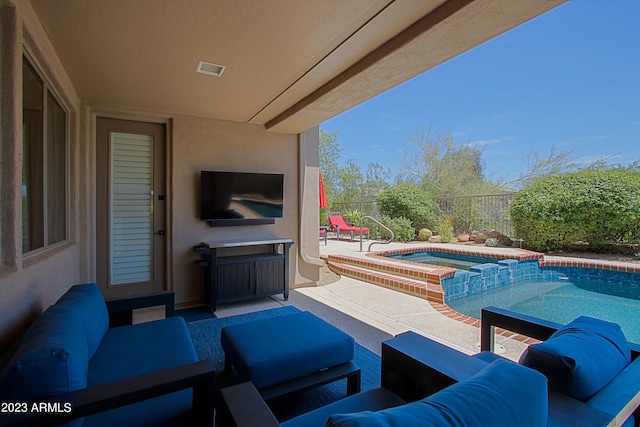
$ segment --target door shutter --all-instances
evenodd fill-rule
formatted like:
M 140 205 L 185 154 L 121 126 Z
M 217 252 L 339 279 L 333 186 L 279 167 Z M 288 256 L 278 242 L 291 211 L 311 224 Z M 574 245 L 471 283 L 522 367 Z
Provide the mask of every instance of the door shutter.
M 110 281 L 112 285 L 146 282 L 153 280 L 153 175 L 153 136 L 114 132 L 111 135 L 111 234 L 110 238 L 111 250 L 111 262 Z

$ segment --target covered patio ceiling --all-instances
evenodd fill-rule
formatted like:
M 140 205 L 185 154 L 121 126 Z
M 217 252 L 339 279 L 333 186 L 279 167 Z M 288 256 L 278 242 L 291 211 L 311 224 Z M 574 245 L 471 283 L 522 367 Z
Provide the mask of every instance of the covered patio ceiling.
M 81 99 L 89 104 L 174 114 L 184 114 L 257 124 L 275 132 L 296 133 L 302 132 L 561 4 L 566 0 L 142 0 L 30 0 Z M 200 61 L 223 65 L 225 69 L 220 77 L 195 73 Z

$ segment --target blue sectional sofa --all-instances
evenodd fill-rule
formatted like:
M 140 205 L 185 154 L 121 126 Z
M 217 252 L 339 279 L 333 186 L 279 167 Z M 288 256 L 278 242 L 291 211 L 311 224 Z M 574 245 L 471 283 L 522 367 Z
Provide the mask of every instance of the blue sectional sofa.
M 382 344 L 381 386 L 350 396 L 284 422 L 280 424 L 250 382 L 222 389 L 221 415 L 237 426 L 253 425 L 294 427 L 331 426 L 356 426 L 503 425 L 595 426 L 634 425 L 634 414 L 640 404 L 640 348 L 635 344 L 626 342 L 617 325 L 592 319 L 578 319 L 566 326 L 492 307 L 483 310 L 481 333 L 481 353 L 471 356 L 412 332 L 403 333 Z M 495 326 L 543 341 L 528 347 L 519 364 L 506 360 L 492 352 Z
M 496 327 L 542 341 L 528 347 L 520 358 L 519 363 L 544 373 L 549 378 L 549 389 L 558 399 L 563 398 L 575 407 L 574 412 L 581 411 L 585 425 L 637 425 L 640 402 L 640 345 L 628 342 L 617 324 L 593 318 L 582 316 L 564 325 L 494 307 L 486 307 L 481 312 L 481 352 L 474 357 L 489 363 L 502 357 L 493 352 Z
M 0 401 L 22 405 L 15 408 L 26 410 L 0 418 L 0 424 L 25 424 L 34 425 L 55 424 L 67 422 L 71 425 L 213 425 L 215 372 L 210 361 L 199 361 L 185 323 L 181 317 L 173 317 L 173 293 L 169 292 L 123 300 L 104 301 L 97 284 L 84 284 L 71 287 L 57 302 L 38 317 L 24 335 L 19 346 L 0 376 Z M 110 327 L 110 323 L 130 323 L 132 309 L 165 304 L 167 318 L 140 324 Z
M 383 343 L 381 386 L 342 399 L 282 423 L 282 427 L 342 426 L 346 427 L 395 426 L 418 427 L 460 425 L 473 426 L 495 425 L 540 427 L 547 425 L 548 414 L 547 381 L 543 375 L 532 369 L 502 360 L 487 364 L 460 353 L 448 355 L 454 350 L 414 333 L 405 333 Z M 228 423 L 240 426 L 280 426 L 251 383 L 247 382 L 221 390 L 224 403 L 221 416 L 231 417 Z M 469 358 L 472 362 L 471 366 L 460 366 L 461 359 L 457 355 Z M 521 386 L 524 381 L 528 387 Z

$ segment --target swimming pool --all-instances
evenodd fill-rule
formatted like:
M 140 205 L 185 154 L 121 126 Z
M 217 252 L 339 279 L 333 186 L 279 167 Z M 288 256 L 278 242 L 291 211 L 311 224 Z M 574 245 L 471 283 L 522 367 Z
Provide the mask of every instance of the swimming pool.
M 491 305 L 564 324 L 582 315 L 605 319 L 620 324 L 628 340 L 640 343 L 640 266 L 624 263 L 620 264 L 587 259 L 575 259 L 547 257 L 540 253 L 520 250 L 507 251 L 479 250 L 468 251 L 459 248 L 425 247 L 380 252 L 376 256 L 414 263 L 418 262 L 431 265 L 441 270 L 438 279 L 442 292 L 442 302 L 456 312 L 478 319 L 482 307 Z M 442 268 L 437 266 L 456 268 Z
M 437 252 L 430 252 L 422 251 L 420 252 L 414 252 L 389 255 L 388 258 L 397 259 L 403 261 L 417 262 L 419 263 L 466 270 L 470 270 L 472 267 L 480 264 L 494 262 L 495 260 L 478 256 L 459 254 L 452 254 Z
M 495 289 L 447 303 L 450 307 L 458 312 L 479 319 L 481 308 L 490 305 L 564 324 L 582 315 L 603 319 L 619 324 L 628 340 L 640 344 L 640 287 L 620 285 L 593 280 L 559 280 L 555 279 L 547 280 L 534 279 L 521 281 L 511 285 Z

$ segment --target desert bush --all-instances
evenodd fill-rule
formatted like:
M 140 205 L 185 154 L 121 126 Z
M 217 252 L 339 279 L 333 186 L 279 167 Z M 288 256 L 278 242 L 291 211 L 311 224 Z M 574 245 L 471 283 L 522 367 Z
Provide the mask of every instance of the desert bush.
M 380 213 L 392 218 L 406 218 L 410 220 L 414 230 L 414 235 L 420 228 L 434 228 L 437 220 L 437 212 L 440 210 L 434 200 L 423 190 L 412 184 L 400 184 L 383 191 L 377 198 L 377 202 Z
M 386 226 L 390 228 L 394 233 L 395 237 L 394 236 L 395 241 L 407 242 L 415 239 L 415 231 L 410 220 L 406 218 L 392 218 L 386 215 L 381 215 L 381 217 L 377 219 Z M 386 230 L 374 223 L 368 224 L 365 225 L 370 228 L 370 234 L 372 239 L 385 240 L 389 238 L 389 234 Z
M 422 241 L 426 241 L 431 237 L 433 236 L 433 232 L 430 230 L 426 228 L 421 228 L 418 234 L 418 240 Z
M 351 222 L 357 226 L 359 226 L 360 223 L 363 217 L 365 216 L 363 212 L 357 209 L 353 209 L 349 208 L 351 209 L 346 209 L 342 214 L 343 218 L 348 222 Z
M 438 220 L 438 233 L 441 237 L 441 243 L 450 243 L 453 238 L 453 222 L 451 217 L 443 217 Z
M 590 170 L 554 176 L 539 180 L 517 193 L 513 200 L 510 211 L 515 231 L 518 237 L 523 238 L 526 246 L 531 249 L 541 251 L 557 250 L 567 248 L 576 243 L 589 244 L 592 250 L 601 251 L 612 245 L 640 239 L 640 174 L 617 169 L 602 171 Z

